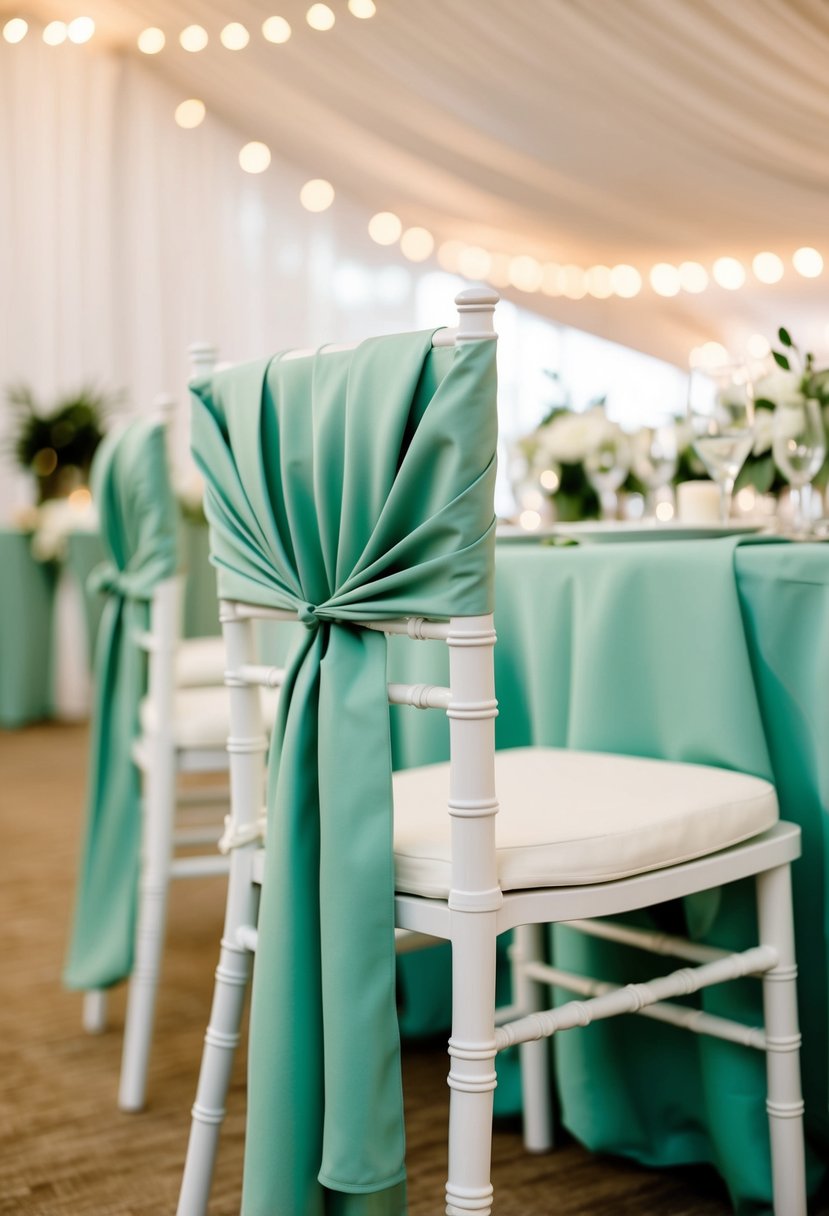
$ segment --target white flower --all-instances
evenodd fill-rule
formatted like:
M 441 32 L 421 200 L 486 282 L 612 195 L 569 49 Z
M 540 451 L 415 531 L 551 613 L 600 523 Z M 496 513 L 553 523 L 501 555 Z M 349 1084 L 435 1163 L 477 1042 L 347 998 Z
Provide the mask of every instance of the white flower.
M 582 413 L 568 413 L 559 415 L 539 431 L 537 436 L 540 448 L 548 460 L 569 464 L 579 464 L 592 452 L 613 438 L 617 429 L 614 424 L 610 423 L 601 407 L 595 407 Z
M 41 562 L 64 559 L 66 553 L 68 536 L 74 532 L 96 531 L 98 520 L 97 512 L 87 491 L 81 487 L 68 497 L 48 500 L 37 509 L 37 520 L 31 543 L 32 555 Z
M 776 369 L 754 381 L 754 398 L 772 401 L 776 406 L 799 405 L 804 400 L 801 388 L 801 378 L 798 372 Z
M 185 508 L 195 512 L 203 508 L 205 485 L 204 479 L 200 471 L 192 464 L 186 469 L 179 472 L 175 479 L 175 489 L 176 495 Z
M 755 413 L 754 440 L 752 451 L 756 457 L 770 451 L 775 431 L 775 411 L 763 408 L 758 408 Z

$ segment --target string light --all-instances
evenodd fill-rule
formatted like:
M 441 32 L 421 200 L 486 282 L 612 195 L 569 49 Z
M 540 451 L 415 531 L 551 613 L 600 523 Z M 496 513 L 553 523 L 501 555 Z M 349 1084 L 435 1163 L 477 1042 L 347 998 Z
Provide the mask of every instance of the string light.
M 755 256 L 752 262 L 752 269 L 755 276 L 759 281 L 765 284 L 773 284 L 782 279 L 784 272 L 783 262 L 776 254 L 768 252 L 761 252 Z
M 250 40 L 250 36 L 248 31 L 245 26 L 238 22 L 230 22 L 222 30 L 220 34 L 220 41 L 225 48 L 232 51 L 236 51 L 244 49 L 248 44 Z
M 763 334 L 753 334 L 748 339 L 746 343 L 746 348 L 749 354 L 754 358 L 760 360 L 765 358 L 769 355 L 771 348 L 768 340 Z
M 3 28 L 3 36 L 6 41 L 11 44 L 17 44 L 25 37 L 28 31 L 28 23 L 22 18 L 13 18 L 6 22 Z
M 560 297 L 563 293 L 563 269 L 558 263 L 550 262 L 542 265 L 541 293 L 553 298 Z
M 449 240 L 442 243 L 437 250 L 437 257 L 438 263 L 442 269 L 453 273 L 457 272 L 459 268 L 458 261 L 460 255 L 465 247 L 463 242 L 458 240 Z
M 538 290 L 541 286 L 544 274 L 542 265 L 536 258 L 526 255 L 519 255 L 511 259 L 509 266 L 509 281 L 517 289 L 526 292 L 533 292 Z
M 67 34 L 67 27 L 65 23 L 61 21 L 56 20 L 47 24 L 43 31 L 42 36 L 44 43 L 51 46 L 56 46 L 61 44 L 66 40 Z
M 369 235 L 376 243 L 385 246 L 394 244 L 400 238 L 402 230 L 402 224 L 398 216 L 393 213 L 387 211 L 375 214 L 370 220 L 368 226 Z
M 795 252 L 792 258 L 792 262 L 795 269 L 801 276 L 808 278 L 818 277 L 822 272 L 824 263 L 821 255 L 816 249 L 809 247 L 802 247 Z
M 184 129 L 194 129 L 202 123 L 206 114 L 206 108 L 204 102 L 198 99 L 189 99 L 180 103 L 175 109 L 175 122 Z
M 150 55 L 159 53 L 164 47 L 166 42 L 166 37 L 163 31 L 157 27 L 149 27 L 142 31 L 138 38 L 137 42 L 138 48 L 142 53 Z
M 312 212 L 321 212 L 327 210 L 332 204 L 336 193 L 331 183 L 324 179 L 312 179 L 305 183 L 300 192 L 300 202 L 305 209 Z
M 632 266 L 625 264 L 620 264 L 613 267 L 610 273 L 610 281 L 613 292 L 621 298 L 633 298 L 640 292 L 642 285 L 642 279 L 640 273 Z
M 348 9 L 353 16 L 362 19 L 368 19 L 374 16 L 376 12 L 376 6 L 373 0 L 348 0 Z
M 692 261 L 684 261 L 679 265 L 678 270 L 680 287 L 685 291 L 692 294 L 697 294 L 702 292 L 708 287 L 709 281 L 708 273 L 700 263 Z
M 492 255 L 492 260 L 488 278 L 488 282 L 496 287 L 506 287 L 510 285 L 510 266 L 511 260 L 510 256 L 504 253 L 496 253 Z
M 457 260 L 460 273 L 466 278 L 474 280 L 485 280 L 491 271 L 492 257 L 484 248 L 477 246 L 468 246 L 461 250 Z
M 587 294 L 585 271 L 579 266 L 572 264 L 568 264 L 562 267 L 562 294 L 567 298 L 573 300 L 581 299 Z
M 271 154 L 269 148 L 264 143 L 257 141 L 251 141 L 242 147 L 239 153 L 239 164 L 244 171 L 251 174 L 258 174 L 263 172 L 269 167 L 271 160 Z
M 95 32 L 95 22 L 91 17 L 85 16 L 80 16 L 70 21 L 67 27 L 67 35 L 70 41 L 76 44 L 83 44 L 89 41 L 93 36 Z
M 604 265 L 597 265 L 590 268 L 586 274 L 586 285 L 588 294 L 598 299 L 608 299 L 613 293 L 610 268 Z
M 678 268 L 668 263 L 658 263 L 652 267 L 649 276 L 651 286 L 656 294 L 665 297 L 671 297 L 677 295 L 681 287 L 680 277 Z
M 264 38 L 268 41 L 275 44 L 282 44 L 288 41 L 291 36 L 291 27 L 288 21 L 284 17 L 278 16 L 271 16 L 264 21 L 262 27 L 262 33 Z
M 415 263 L 425 261 L 434 252 L 435 242 L 433 235 L 425 228 L 415 226 L 407 229 L 403 232 L 400 241 L 401 252 L 409 260 Z
M 314 3 L 308 10 L 306 14 L 306 19 L 307 23 L 312 29 L 323 32 L 329 30 L 334 26 L 336 18 L 332 9 L 327 5 L 323 3 Z
M 714 278 L 718 285 L 727 290 L 736 290 L 744 285 L 746 278 L 745 268 L 738 260 L 732 257 L 721 257 L 714 262 L 712 272 Z
M 193 53 L 201 52 L 207 45 L 209 40 L 206 30 L 201 26 L 196 23 L 185 28 L 180 34 L 179 39 L 180 44 L 184 50 Z

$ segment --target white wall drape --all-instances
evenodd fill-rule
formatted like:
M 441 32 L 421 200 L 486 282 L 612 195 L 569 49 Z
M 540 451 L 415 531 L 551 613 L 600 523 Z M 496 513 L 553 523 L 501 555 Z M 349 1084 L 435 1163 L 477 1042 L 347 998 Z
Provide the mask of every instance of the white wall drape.
M 182 131 L 171 119 L 181 95 L 133 58 L 74 47 L 58 54 L 33 38 L 18 46 L 0 45 L 0 391 L 11 382 L 27 382 L 46 403 L 86 382 L 126 390 L 132 408 L 148 408 L 159 392 L 171 392 L 183 402 L 177 427 L 179 452 L 184 448 L 187 346 L 196 337 L 218 342 L 223 359 L 242 360 L 279 347 L 302 346 L 410 327 L 415 321 L 415 274 L 390 264 L 388 255 L 367 238 L 364 213 L 342 201 L 326 215 L 309 215 L 297 202 L 303 174 L 280 163 L 258 178 L 238 170 L 239 134 L 214 119 L 195 131 Z M 22 490 L 8 458 L 0 466 L 0 514 L 6 514 Z M 0 409 L 0 443 L 8 414 Z

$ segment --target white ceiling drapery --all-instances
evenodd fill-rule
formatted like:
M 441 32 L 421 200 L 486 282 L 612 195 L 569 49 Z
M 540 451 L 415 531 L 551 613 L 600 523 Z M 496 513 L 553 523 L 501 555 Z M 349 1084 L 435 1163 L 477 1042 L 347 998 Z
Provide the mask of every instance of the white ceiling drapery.
M 327 34 L 314 32 L 304 23 L 305 0 L 281 0 L 279 8 L 295 29 L 289 43 L 276 47 L 261 38 L 260 27 L 273 5 L 245 0 L 226 7 L 203 0 L 89 0 L 85 8 L 98 19 L 101 39 L 132 48 L 140 28 L 156 23 L 169 34 L 167 47 L 148 64 L 185 96 L 199 96 L 247 139 L 261 139 L 308 176 L 323 176 L 370 214 L 386 208 L 444 238 L 459 238 L 498 251 L 584 265 L 630 262 L 645 273 L 654 262 L 711 261 L 725 254 L 749 261 L 761 249 L 789 258 L 799 245 L 820 245 L 829 236 L 829 85 L 829 4 L 821 0 L 470 0 L 379 0 L 375 19 L 355 21 L 336 0 L 337 23 Z M 827 322 L 824 284 L 799 278 L 789 266 L 783 283 L 771 287 L 752 282 L 736 293 L 713 286 L 698 296 L 656 297 L 647 285 L 635 300 L 567 301 L 535 293 L 522 301 L 555 318 L 683 363 L 694 344 L 715 337 L 737 347 L 751 331 L 770 332 L 782 321 L 801 329 Z M 253 36 L 244 52 L 229 52 L 219 44 L 218 31 L 230 18 L 246 24 Z M 177 45 L 177 32 L 200 21 L 212 36 L 206 51 L 190 55 Z M 43 19 L 76 12 L 66 0 L 35 0 L 34 9 Z

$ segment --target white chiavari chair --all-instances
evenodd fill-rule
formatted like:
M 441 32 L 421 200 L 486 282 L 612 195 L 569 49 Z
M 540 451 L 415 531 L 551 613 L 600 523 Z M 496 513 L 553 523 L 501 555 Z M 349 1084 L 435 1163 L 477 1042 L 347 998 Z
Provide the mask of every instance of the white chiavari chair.
M 404 947 L 451 941 L 453 1005 L 449 1076 L 447 1216 L 489 1216 L 493 1200 L 490 1170 L 495 1057 L 505 1048 L 520 1045 L 526 1146 L 537 1153 L 552 1147 L 549 1039 L 554 1033 L 622 1013 L 644 1014 L 766 1051 L 775 1216 L 806 1216 L 806 1203 L 790 867 L 801 851 L 799 827 L 779 820 L 775 790 L 759 778 L 702 766 L 545 748 L 495 749 L 494 627 L 492 615 L 437 621 L 418 617 L 350 625 L 448 646 L 449 685 L 388 685 L 389 703 L 445 713 L 449 723 L 450 761 L 394 773 L 395 920 Z M 226 916 L 177 1216 L 206 1214 L 229 1078 L 254 954 L 269 926 L 256 926 L 264 865 L 262 798 L 266 743 L 257 689 L 278 686 L 283 673 L 255 662 L 253 624 L 260 620 L 297 620 L 296 614 L 225 600 L 220 607 L 231 699 L 231 865 Z M 756 880 L 760 944 L 737 953 L 614 924 L 606 918 L 749 878 Z M 617 987 L 566 974 L 544 963 L 543 927 L 556 922 L 682 960 L 689 965 L 646 983 Z M 759 1030 L 671 1003 L 674 998 L 747 975 L 762 979 L 766 1026 Z M 490 319 L 497 295 L 471 291 L 457 298 L 462 317 L 455 341 L 495 339 Z M 515 929 L 512 1005 L 495 1009 L 496 945 L 499 935 Z M 548 989 L 556 984 L 584 997 L 547 1009 Z
M 178 575 L 159 584 L 152 595 L 149 631 L 135 635 L 134 644 L 148 655 L 147 692 L 139 707 L 140 733 L 133 746 L 132 758 L 142 777 L 142 835 L 134 961 L 129 981 L 118 1103 L 123 1111 L 139 1111 L 145 1104 L 157 991 L 162 965 L 169 883 L 174 879 L 207 877 L 227 874 L 229 861 L 220 844 L 228 806 L 227 783 L 181 786 L 180 776 L 211 777 L 228 773 L 226 742 L 230 726 L 229 694 L 225 684 L 225 649 L 222 637 L 187 639 L 181 637 L 183 577 Z M 99 988 L 84 993 L 83 1024 L 88 1033 L 103 1033 L 107 1023 L 107 991 Z M 174 401 L 166 396 L 155 402 L 159 420 L 169 427 Z M 272 724 L 276 710 L 276 695 L 269 695 L 264 702 L 265 719 Z

